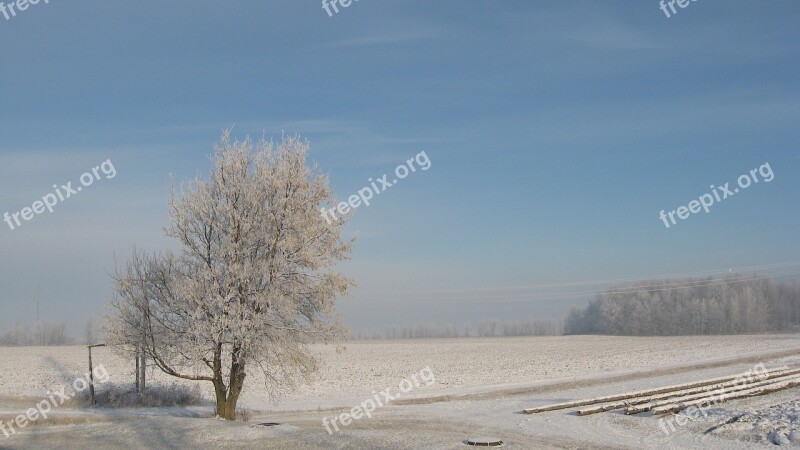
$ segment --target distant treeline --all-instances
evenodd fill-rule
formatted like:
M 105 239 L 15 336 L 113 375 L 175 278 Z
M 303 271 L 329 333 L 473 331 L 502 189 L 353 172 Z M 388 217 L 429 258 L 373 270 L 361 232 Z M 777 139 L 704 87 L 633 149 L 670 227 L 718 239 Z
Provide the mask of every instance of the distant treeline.
M 40 321 L 32 325 L 18 325 L 11 328 L 0 334 L 0 346 L 55 346 L 66 345 L 75 343 L 75 340 L 66 334 L 66 324 L 46 321 Z
M 451 324 L 445 325 L 440 325 L 432 323 L 426 323 L 410 326 L 388 326 L 380 330 L 351 330 L 351 337 L 355 339 L 419 339 L 442 338 L 471 337 L 516 336 L 540 336 L 559 335 L 563 334 L 562 320 L 544 319 L 535 319 L 512 321 L 503 321 L 495 319 L 481 321 L 476 324 L 467 324 L 460 327 Z
M 767 277 L 731 275 L 724 278 L 654 280 L 626 287 L 616 287 L 599 294 L 587 307 L 570 311 L 564 323 L 564 334 L 599 334 L 644 336 L 734 334 L 800 330 L 800 283 L 777 284 Z

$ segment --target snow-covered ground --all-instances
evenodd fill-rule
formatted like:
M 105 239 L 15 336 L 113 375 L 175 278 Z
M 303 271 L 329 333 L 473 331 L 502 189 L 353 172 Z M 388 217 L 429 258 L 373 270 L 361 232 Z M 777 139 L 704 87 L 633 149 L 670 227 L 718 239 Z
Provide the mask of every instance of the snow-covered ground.
M 710 432 L 716 435 L 733 437 L 754 442 L 762 442 L 766 440 L 777 445 L 795 445 L 800 446 L 800 401 L 793 400 L 758 410 L 749 410 L 726 421 L 721 425 L 713 428 Z
M 757 363 L 800 365 L 800 342 L 799 335 L 763 335 L 755 336 L 641 338 L 591 336 L 350 342 L 342 354 L 329 347 L 314 347 L 324 364 L 318 379 L 275 404 L 270 401 L 262 382 L 251 380 L 244 406 L 255 411 L 250 423 L 227 423 L 210 418 L 211 408 L 152 410 L 58 410 L 57 415 L 87 415 L 97 419 L 74 425 L 34 425 L 7 439 L 0 432 L 0 448 L 199 448 L 469 448 L 462 441 L 475 436 L 495 436 L 505 441 L 505 448 L 768 448 L 775 442 L 791 445 L 797 434 L 797 405 L 800 389 L 718 404 L 704 417 L 693 419 L 666 435 L 657 418 L 646 414 L 627 416 L 615 411 L 581 418 L 569 410 L 522 416 L 521 409 L 558 402 L 673 384 L 743 372 Z M 67 383 L 86 372 L 86 350 L 81 347 L 55 348 L 0 348 L 0 419 L 21 413 L 48 389 Z M 431 386 L 416 387 L 397 401 L 329 436 L 321 421 L 325 417 L 331 418 L 391 387 L 396 394 L 399 382 L 429 365 L 437 381 Z M 103 364 L 114 383 L 131 382 L 132 364 L 103 349 L 94 353 L 95 364 Z M 170 378 L 153 372 L 150 383 L 173 382 Z M 281 425 L 265 427 L 256 424 L 275 421 Z

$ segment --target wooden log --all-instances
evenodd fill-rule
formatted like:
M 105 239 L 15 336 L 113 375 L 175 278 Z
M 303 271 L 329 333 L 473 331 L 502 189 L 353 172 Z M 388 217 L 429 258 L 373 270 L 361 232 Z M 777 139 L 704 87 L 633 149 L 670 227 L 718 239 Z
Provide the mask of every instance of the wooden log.
M 756 382 L 739 385 L 730 385 L 701 391 L 678 396 L 678 395 L 669 398 L 629 407 L 626 409 L 625 414 L 636 414 L 648 411 L 657 407 L 675 403 L 689 401 L 722 394 L 755 388 L 795 378 L 800 375 L 800 369 L 796 369 L 778 374 Z
M 653 414 L 658 415 L 674 412 L 678 412 L 689 407 L 706 404 L 713 404 L 720 403 L 730 400 L 763 395 L 791 388 L 800 386 L 800 376 L 787 381 L 780 381 L 764 386 L 741 391 L 723 394 L 716 398 L 708 397 L 692 401 L 676 404 L 667 405 L 652 409 Z M 709 400 L 714 400 L 710 403 Z
M 721 388 L 733 386 L 737 384 L 737 379 L 726 382 L 681 390 L 627 399 L 622 400 L 579 410 L 575 413 L 580 416 L 593 414 L 623 408 L 628 408 L 625 414 L 635 414 L 643 411 L 628 412 L 636 405 L 692 394 L 698 394 Z M 800 374 L 800 369 L 796 369 L 790 370 L 784 366 L 752 376 L 755 380 L 751 382 L 747 378 L 743 378 L 746 384 L 750 384 L 772 378 L 794 374 Z
M 748 372 L 730 376 L 728 376 L 669 386 L 620 394 L 573 401 L 525 409 L 522 413 L 529 414 L 571 408 L 638 397 L 669 392 L 679 390 L 710 385 L 733 380 L 743 376 L 752 375 Z M 769 369 L 765 372 L 775 371 L 777 369 Z

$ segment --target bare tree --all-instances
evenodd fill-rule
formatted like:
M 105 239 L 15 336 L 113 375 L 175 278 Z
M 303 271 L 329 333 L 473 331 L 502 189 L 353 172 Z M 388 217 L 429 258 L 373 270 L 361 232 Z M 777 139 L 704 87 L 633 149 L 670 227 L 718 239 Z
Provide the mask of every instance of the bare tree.
M 333 204 L 326 177 L 306 165 L 307 143 L 293 137 L 285 138 L 276 146 L 270 142 L 232 141 L 226 130 L 212 157 L 213 168 L 208 180 L 195 179 L 170 199 L 171 226 L 165 232 L 180 242 L 181 252 L 146 255 L 135 252 L 124 270 L 117 270 L 117 295 L 113 301 L 107 332 L 112 342 L 132 353 L 139 345 L 149 360 L 167 374 L 184 379 L 208 381 L 215 387 L 217 416 L 234 421 L 236 408 L 248 372 L 260 369 L 273 396 L 292 386 L 296 375 L 306 378 L 317 369 L 317 362 L 306 346 L 311 342 L 336 342 L 346 333 L 337 320 L 334 299 L 346 294 L 353 281 L 330 269 L 335 263 L 348 257 L 353 241 L 343 242 L 339 234 L 346 218 L 329 222 L 320 215 L 321 207 Z

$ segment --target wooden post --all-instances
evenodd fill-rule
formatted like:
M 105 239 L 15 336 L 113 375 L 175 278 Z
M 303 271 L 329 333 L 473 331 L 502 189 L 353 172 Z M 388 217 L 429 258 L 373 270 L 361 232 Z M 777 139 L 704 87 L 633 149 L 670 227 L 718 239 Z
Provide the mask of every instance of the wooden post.
M 92 349 L 94 347 L 104 347 L 106 344 L 98 344 L 94 345 L 88 345 L 89 365 L 89 387 L 91 404 L 94 405 L 96 404 L 95 395 L 94 383 L 93 376 Z

